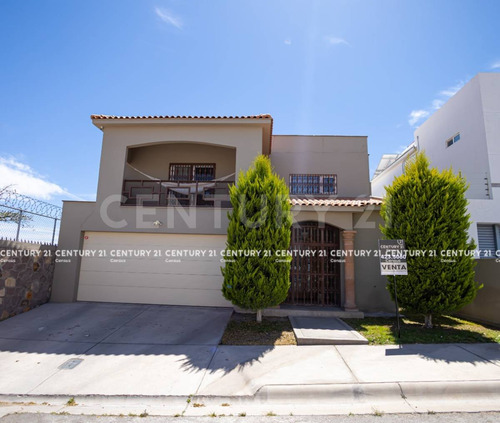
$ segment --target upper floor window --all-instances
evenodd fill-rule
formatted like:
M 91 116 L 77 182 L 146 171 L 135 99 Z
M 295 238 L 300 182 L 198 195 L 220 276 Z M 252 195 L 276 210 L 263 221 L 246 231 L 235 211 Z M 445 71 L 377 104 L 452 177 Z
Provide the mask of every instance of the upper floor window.
M 215 179 L 215 164 L 206 164 L 184 163 L 170 163 L 170 169 L 169 173 L 171 181 L 210 181 Z
M 295 195 L 307 194 L 308 195 L 337 195 L 337 184 L 336 175 L 332 174 L 290 174 L 290 194 Z
M 449 147 L 460 140 L 460 133 L 457 133 L 457 134 L 447 140 L 446 141 L 446 147 Z

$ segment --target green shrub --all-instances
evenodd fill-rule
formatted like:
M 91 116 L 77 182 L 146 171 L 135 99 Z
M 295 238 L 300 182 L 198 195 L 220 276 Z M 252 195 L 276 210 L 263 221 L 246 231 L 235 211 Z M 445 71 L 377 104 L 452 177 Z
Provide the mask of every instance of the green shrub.
M 290 244 L 292 218 L 290 208 L 288 189 L 283 179 L 273 173 L 269 159 L 261 155 L 256 158 L 252 167 L 245 173 L 240 173 L 237 184 L 230 187 L 230 198 L 233 209 L 228 215 L 229 221 L 227 236 L 227 251 L 258 251 L 260 255 L 228 257 L 222 272 L 224 277 L 222 290 L 224 297 L 239 307 L 257 312 L 257 321 L 261 320 L 261 309 L 278 305 L 286 299 L 290 285 L 290 258 L 284 259 L 276 256 L 276 251 L 287 250 Z
M 401 239 L 405 241 L 407 250 L 424 250 L 428 253 L 424 256 L 408 255 L 408 276 L 398 276 L 396 280 L 399 305 L 408 312 L 426 315 L 425 323 L 426 327 L 432 327 L 432 315 L 439 315 L 456 311 L 474 299 L 480 286 L 474 282 L 474 274 L 475 260 L 472 254 L 452 257 L 442 256 L 442 251 L 452 250 L 470 252 L 476 248 L 474 242 L 469 240 L 468 233 L 470 223 L 465 194 L 468 186 L 462 175 L 455 175 L 451 169 L 440 171 L 429 167 L 429 161 L 424 153 L 419 153 L 407 163 L 404 174 L 396 178 L 390 187 L 386 187 L 386 196 L 380 212 L 386 224 L 380 228 L 387 239 Z M 394 277 L 389 277 L 388 289 L 392 297 L 394 290 Z

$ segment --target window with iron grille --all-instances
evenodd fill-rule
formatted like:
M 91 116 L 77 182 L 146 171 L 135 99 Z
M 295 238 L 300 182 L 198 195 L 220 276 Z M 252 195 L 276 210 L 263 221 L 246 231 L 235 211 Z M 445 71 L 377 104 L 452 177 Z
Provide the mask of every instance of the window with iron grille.
M 215 179 L 215 164 L 198 164 L 172 163 L 170 165 L 170 169 L 169 173 L 171 181 L 210 181 Z
M 317 196 L 333 195 L 337 195 L 337 184 L 336 175 L 332 174 L 290 174 L 290 194 L 295 195 L 319 195 Z

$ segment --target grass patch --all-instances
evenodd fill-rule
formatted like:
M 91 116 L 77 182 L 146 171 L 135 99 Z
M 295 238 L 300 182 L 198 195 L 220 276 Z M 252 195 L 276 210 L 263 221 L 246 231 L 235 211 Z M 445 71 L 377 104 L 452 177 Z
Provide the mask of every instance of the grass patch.
M 255 315 L 251 314 L 245 314 L 233 313 L 222 338 L 221 344 L 226 345 L 296 345 L 296 339 L 290 322 L 288 318 L 263 317 L 262 322 L 258 324 L 255 320 Z
M 493 342 L 500 343 L 500 330 L 487 326 L 465 320 L 452 316 L 443 316 L 433 318 L 434 329 L 425 329 L 423 326 L 424 320 L 423 316 L 414 316 L 412 315 L 401 318 L 401 339 L 399 340 L 397 336 L 397 331 L 396 318 L 374 317 L 367 317 L 363 319 L 342 319 L 357 331 L 367 338 L 370 344 L 375 345 L 397 344 L 400 343 L 407 344 L 420 343 L 424 344 L 429 343 L 480 343 Z

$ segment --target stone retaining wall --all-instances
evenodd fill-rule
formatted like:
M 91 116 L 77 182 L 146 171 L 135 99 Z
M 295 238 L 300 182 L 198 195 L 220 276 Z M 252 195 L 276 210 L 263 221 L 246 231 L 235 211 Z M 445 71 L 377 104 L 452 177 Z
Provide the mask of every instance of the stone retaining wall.
M 0 240 L 0 320 L 22 313 L 47 302 L 50 298 L 55 262 L 55 246 L 51 246 L 18 242 Z

